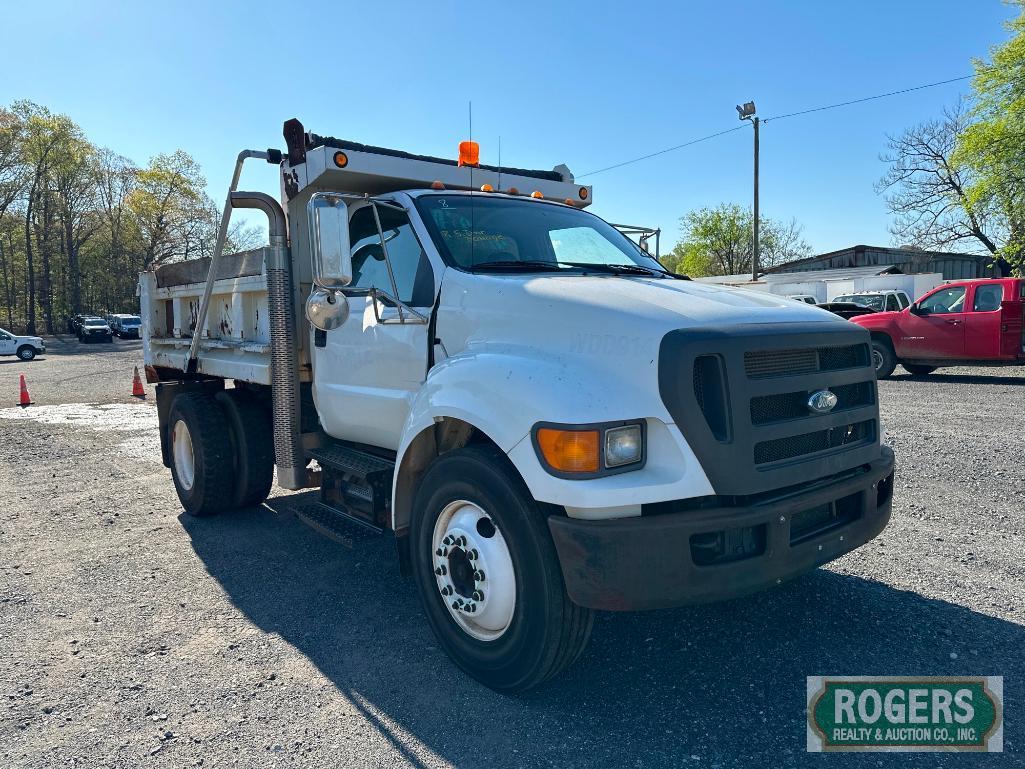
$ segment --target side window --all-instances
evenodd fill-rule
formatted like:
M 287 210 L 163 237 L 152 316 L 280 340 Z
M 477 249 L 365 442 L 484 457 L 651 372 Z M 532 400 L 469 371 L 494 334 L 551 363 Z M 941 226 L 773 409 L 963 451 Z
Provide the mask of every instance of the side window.
M 896 294 L 887 294 L 886 309 L 888 311 L 899 311 L 901 308 Z
M 900 308 L 903 309 L 907 308 L 910 304 L 910 300 L 906 293 L 901 292 L 897 295 L 898 297 Z
M 407 214 L 381 205 L 378 212 L 399 298 L 402 302 L 415 306 L 430 306 L 433 301 L 434 285 L 432 268 L 412 228 Z M 352 288 L 365 288 L 375 287 L 391 295 L 392 291 L 385 254 L 377 228 L 372 206 L 368 205 L 357 210 L 350 219 L 350 237 L 353 272 Z
M 964 311 L 965 286 L 955 286 L 949 288 L 941 289 L 926 297 L 920 304 L 921 309 L 934 313 L 959 313 Z
M 988 312 L 1000 310 L 1003 297 L 1003 286 L 998 284 L 996 285 L 977 285 L 975 291 L 973 306 L 973 310 L 977 312 Z

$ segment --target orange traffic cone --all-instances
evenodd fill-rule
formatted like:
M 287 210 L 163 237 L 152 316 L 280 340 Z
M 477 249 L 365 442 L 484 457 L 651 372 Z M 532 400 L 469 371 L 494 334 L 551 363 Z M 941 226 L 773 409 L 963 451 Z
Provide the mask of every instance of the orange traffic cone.
M 24 374 L 20 374 L 20 381 L 19 406 L 26 407 L 33 404 L 28 391 L 26 381 Z
M 140 377 L 139 368 L 136 366 L 134 370 L 134 374 L 132 392 L 132 397 L 142 398 L 146 398 L 146 393 Z

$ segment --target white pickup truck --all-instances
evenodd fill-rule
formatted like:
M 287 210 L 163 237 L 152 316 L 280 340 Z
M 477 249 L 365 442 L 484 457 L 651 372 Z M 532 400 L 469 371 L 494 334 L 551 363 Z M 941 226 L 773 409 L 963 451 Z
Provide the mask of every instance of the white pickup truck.
M 273 481 L 287 489 L 320 488 L 299 514 L 319 529 L 344 536 L 355 527 L 393 535 L 401 568 L 414 577 L 427 617 L 442 646 L 462 669 L 498 691 L 525 691 L 556 675 L 579 655 L 590 634 L 594 610 L 636 610 L 723 599 L 772 586 L 841 556 L 877 535 L 890 519 L 894 458 L 880 440 L 876 385 L 867 332 L 822 310 L 772 295 L 700 284 L 673 273 L 605 221 L 583 210 L 593 195 L 562 166 L 543 172 L 480 165 L 472 142 L 460 148 L 459 162 L 316 136 L 293 120 L 285 124 L 286 151 L 245 151 L 239 155 L 214 258 L 167 265 L 140 277 L 146 376 L 156 385 L 163 454 L 186 512 L 197 515 L 263 502 Z M 269 217 L 269 248 L 221 256 L 230 208 L 259 208 Z M 242 163 L 253 156 L 281 166 L 281 203 L 264 193 L 235 191 Z
M 44 354 L 46 350 L 45 343 L 41 337 L 35 336 L 16 335 L 0 328 L 0 356 L 15 355 L 23 361 L 31 361 L 38 355 Z

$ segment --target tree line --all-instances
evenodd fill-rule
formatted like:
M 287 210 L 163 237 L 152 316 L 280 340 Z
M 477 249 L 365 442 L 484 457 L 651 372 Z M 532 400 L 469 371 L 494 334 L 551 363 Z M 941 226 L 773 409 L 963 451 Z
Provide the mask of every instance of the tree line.
M 892 219 L 889 229 L 895 245 L 925 250 L 954 251 L 988 255 L 1005 270 L 1021 274 L 1025 268 L 1025 0 L 1010 0 L 1023 11 L 1007 24 L 1010 39 L 992 49 L 990 61 L 976 60 L 971 95 L 943 110 L 942 114 L 887 138 L 888 150 L 879 158 L 888 168 L 874 189 L 883 196 Z M 671 270 L 697 276 L 750 273 L 753 252 L 751 209 L 728 203 L 691 212 L 681 218 L 681 240 L 663 260 Z M 796 221 L 782 222 L 761 218 L 760 265 L 767 268 L 812 255 Z
M 59 332 L 73 313 L 137 312 L 136 284 L 139 272 L 170 261 L 211 255 L 221 211 L 206 193 L 206 181 L 197 162 L 183 150 L 153 156 L 144 167 L 110 149 L 95 146 L 72 119 L 27 100 L 0 107 L 0 323 L 12 331 L 31 334 Z M 237 250 L 258 246 L 264 238 L 261 229 L 234 224 L 226 247 Z

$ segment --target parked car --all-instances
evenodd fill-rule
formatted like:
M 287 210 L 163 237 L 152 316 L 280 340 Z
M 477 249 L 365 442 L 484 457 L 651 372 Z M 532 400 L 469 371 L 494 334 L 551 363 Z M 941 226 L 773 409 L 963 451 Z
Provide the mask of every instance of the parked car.
M 876 311 L 862 304 L 858 304 L 850 302 L 839 302 L 835 301 L 816 305 L 845 319 L 850 319 L 858 316 L 875 313 Z
M 121 338 L 140 338 L 141 319 L 138 315 L 122 314 L 113 315 L 113 322 L 111 326 L 113 333 Z
M 67 329 L 68 333 L 78 335 L 81 328 L 81 325 L 85 318 L 90 316 L 82 314 L 77 314 L 69 317 L 67 324 Z
M 817 299 L 815 296 L 807 294 L 795 294 L 793 295 L 787 295 L 787 298 L 802 302 L 809 304 L 817 304 Z
M 19 336 L 0 328 L 0 355 L 15 355 L 23 361 L 32 361 L 37 355 L 45 353 L 45 344 L 41 337 L 35 336 Z
M 112 330 L 105 319 L 97 317 L 87 317 L 82 322 L 78 334 L 80 342 L 87 342 L 98 341 L 113 342 Z
M 900 311 L 908 307 L 912 302 L 906 291 L 894 289 L 890 290 L 865 291 L 837 296 L 831 301 L 838 303 L 854 303 L 868 308 L 876 312 L 891 311 Z
M 927 375 L 939 367 L 962 366 L 1025 365 L 1025 278 L 1003 278 L 952 282 L 936 288 L 902 311 L 874 313 L 853 318 L 853 322 L 869 330 L 872 336 L 873 360 L 879 378 L 889 377 L 898 363 L 913 375 Z

